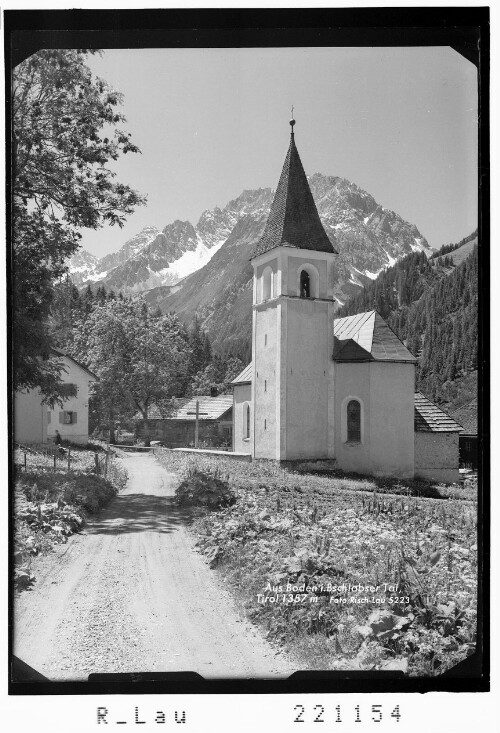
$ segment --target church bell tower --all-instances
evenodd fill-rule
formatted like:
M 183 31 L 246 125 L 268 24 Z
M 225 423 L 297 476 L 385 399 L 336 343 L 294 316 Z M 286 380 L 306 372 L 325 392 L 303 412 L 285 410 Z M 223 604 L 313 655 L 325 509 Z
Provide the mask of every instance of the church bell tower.
M 291 119 L 290 143 L 265 229 L 251 256 L 254 273 L 253 284 L 253 327 L 252 342 L 253 364 L 252 387 L 253 417 L 253 457 L 283 460 L 332 458 L 334 453 L 333 410 L 333 325 L 334 301 L 332 291 L 333 269 L 336 252 L 321 223 L 295 143 L 294 134 L 295 119 Z

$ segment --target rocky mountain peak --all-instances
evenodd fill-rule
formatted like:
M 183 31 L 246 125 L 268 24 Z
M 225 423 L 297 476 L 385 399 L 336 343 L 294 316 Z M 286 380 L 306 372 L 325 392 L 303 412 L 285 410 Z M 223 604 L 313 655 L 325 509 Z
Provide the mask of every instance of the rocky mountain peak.
M 222 208 L 218 206 L 203 212 L 195 227 L 188 221 L 176 220 L 166 225 L 161 231 L 152 226 L 146 227 L 134 237 L 128 240 L 119 251 L 98 260 L 88 253 L 79 253 L 80 259 L 71 261 L 70 271 L 76 284 L 100 281 L 105 287 L 126 293 L 141 292 L 157 287 L 174 285 L 209 263 L 220 248 L 237 246 L 242 253 L 261 230 L 268 216 L 274 194 L 271 188 L 245 189 Z M 416 250 L 430 251 L 429 246 L 416 227 L 402 219 L 398 214 L 379 205 L 371 195 L 343 177 L 314 173 L 308 180 L 324 228 L 339 253 L 337 259 L 335 293 L 342 304 L 354 292 L 388 266 L 409 252 Z M 245 252 L 242 256 L 247 266 L 249 254 Z

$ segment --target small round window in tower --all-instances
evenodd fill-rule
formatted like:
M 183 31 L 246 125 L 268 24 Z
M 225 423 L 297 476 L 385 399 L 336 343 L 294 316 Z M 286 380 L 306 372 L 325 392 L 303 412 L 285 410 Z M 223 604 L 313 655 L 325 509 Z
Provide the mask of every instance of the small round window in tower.
M 302 269 L 300 276 L 300 297 L 305 298 L 310 298 L 311 296 L 310 276 L 308 272 Z

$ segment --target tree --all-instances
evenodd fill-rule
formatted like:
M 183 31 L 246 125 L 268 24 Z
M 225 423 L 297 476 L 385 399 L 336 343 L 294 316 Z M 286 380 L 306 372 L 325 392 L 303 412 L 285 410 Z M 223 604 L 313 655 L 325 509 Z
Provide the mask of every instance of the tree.
M 59 367 L 50 356 L 50 337 L 47 321 L 53 294 L 53 286 L 67 271 L 66 260 L 78 249 L 82 226 L 95 229 L 107 224 L 122 226 L 127 215 L 146 200 L 129 187 L 114 180 L 116 174 L 106 165 L 122 154 L 139 151 L 128 134 L 117 127 L 125 118 L 115 110 L 123 98 L 103 81 L 93 77 L 85 62 L 90 51 L 74 50 L 45 50 L 35 53 L 16 67 L 13 74 L 12 108 L 13 154 L 12 198 L 14 372 L 14 384 L 17 389 L 40 388 L 48 401 L 60 395 Z
M 202 329 L 198 317 L 195 315 L 189 330 L 189 342 L 191 351 L 191 355 L 189 369 L 190 375 L 193 376 L 204 369 L 209 363 L 211 359 L 211 355 L 210 342 L 207 334 Z
M 233 379 L 241 372 L 244 366 L 243 362 L 238 357 L 229 357 L 227 360 L 217 355 L 205 368 L 196 374 L 191 385 L 191 391 L 193 395 L 210 395 L 213 389 L 219 394 L 230 393 L 231 389 L 230 384 Z
M 188 371 L 190 352 L 187 333 L 176 315 L 156 317 L 150 313 L 145 301 L 130 304 L 132 312 L 127 325 L 131 339 L 128 369 L 125 382 L 126 387 L 135 405 L 142 415 L 144 421 L 145 437 L 145 444 L 149 446 L 149 409 L 154 404 L 164 404 L 166 400 L 183 391 Z
M 130 418 L 136 411 L 140 412 L 145 422 L 146 440 L 148 444 L 148 423 L 150 407 L 154 404 L 166 405 L 171 398 L 179 393 L 185 380 L 190 354 L 186 332 L 176 315 L 154 316 L 143 299 L 133 300 L 107 299 L 103 304 L 97 303 L 89 316 L 80 325 L 75 341 L 76 356 L 84 360 L 100 379 L 95 385 L 94 404 L 110 434 L 110 442 L 114 441 L 114 429 L 117 420 Z

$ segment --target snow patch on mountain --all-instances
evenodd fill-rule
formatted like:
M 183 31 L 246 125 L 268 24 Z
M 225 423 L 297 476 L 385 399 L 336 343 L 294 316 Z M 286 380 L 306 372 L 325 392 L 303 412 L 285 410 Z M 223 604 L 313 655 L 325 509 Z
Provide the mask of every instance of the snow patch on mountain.
M 366 276 L 373 280 L 375 280 L 384 268 L 382 268 L 375 272 L 370 272 L 369 270 L 365 270 L 364 273 Z
M 135 237 L 127 241 L 119 251 L 100 260 L 86 252 L 78 262 L 74 257 L 70 265 L 70 273 L 75 283 L 80 286 L 88 282 L 100 283 L 115 292 L 136 293 L 162 286 L 170 287 L 207 265 L 215 254 L 226 244 L 233 247 L 233 241 L 243 248 L 251 246 L 268 215 L 274 194 L 271 188 L 244 191 L 225 206 L 203 211 L 195 227 L 188 221 L 175 220 L 160 231 L 155 227 L 146 227 Z M 355 287 L 362 287 L 367 278 L 374 280 L 381 270 L 394 264 L 398 259 L 412 251 L 432 251 L 416 227 L 405 221 L 396 213 L 378 204 L 372 196 L 346 179 L 317 173 L 307 178 L 323 225 L 339 254 L 336 263 L 338 285 L 336 289 L 346 301 Z M 342 291 L 342 283 L 348 284 L 346 292 Z

